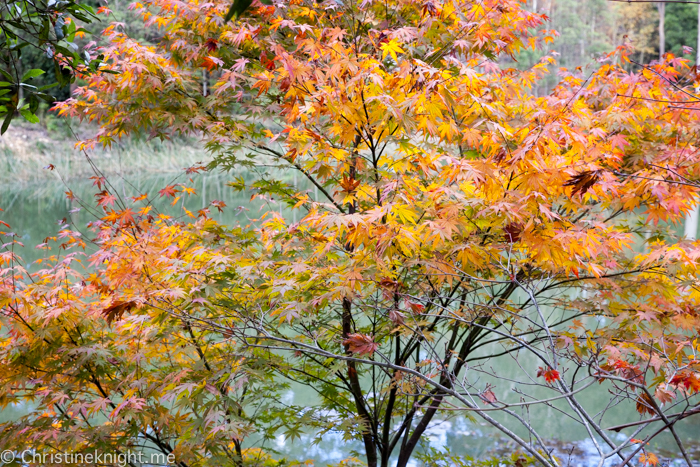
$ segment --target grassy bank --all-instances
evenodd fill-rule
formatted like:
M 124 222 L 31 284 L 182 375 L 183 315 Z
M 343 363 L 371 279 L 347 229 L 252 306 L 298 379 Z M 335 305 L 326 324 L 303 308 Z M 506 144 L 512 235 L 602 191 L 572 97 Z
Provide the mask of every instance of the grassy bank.
M 76 138 L 65 124 L 51 126 L 30 124 L 17 121 L 13 123 L 5 134 L 0 137 L 0 183 L 21 184 L 36 182 L 47 179 L 54 179 L 59 175 L 66 179 L 90 176 L 94 174 L 85 154 L 75 148 Z M 206 162 L 211 158 L 196 140 L 182 140 L 177 141 L 141 140 L 124 140 L 116 144 L 110 149 L 96 149 L 87 153 L 93 161 L 106 175 L 113 174 L 149 173 L 155 174 L 179 171 L 198 162 Z M 89 129 L 73 128 L 79 138 L 89 134 Z

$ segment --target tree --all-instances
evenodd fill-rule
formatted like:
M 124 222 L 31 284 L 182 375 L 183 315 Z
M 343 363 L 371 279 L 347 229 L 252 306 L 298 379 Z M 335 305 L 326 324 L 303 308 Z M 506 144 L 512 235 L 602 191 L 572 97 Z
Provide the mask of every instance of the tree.
M 662 1 L 657 3 L 657 7 L 659 15 L 659 24 L 658 28 L 659 42 L 659 60 L 663 60 L 663 57 L 666 52 L 666 37 L 665 33 L 666 13 L 666 3 Z
M 216 158 L 212 168 L 248 167 L 259 175 L 252 185 L 236 180 L 231 186 L 266 200 L 280 199 L 305 216 L 293 224 L 273 210 L 231 232 L 209 223 L 191 221 L 195 238 L 153 251 L 151 238 L 166 228 L 132 207 L 109 208 L 114 193 L 108 186 L 98 199 L 107 211 L 101 225 L 104 230 L 92 263 L 127 295 L 117 311 L 107 292 L 99 292 L 100 309 L 117 325 L 139 319 L 159 325 L 148 310 L 228 345 L 244 372 L 249 358 L 284 380 L 306 385 L 318 393 L 317 415 L 296 407 L 277 409 L 291 438 L 302 429 L 337 430 L 362 443 L 368 466 L 407 465 L 439 413 L 460 411 L 489 423 L 518 444 L 530 461 L 558 466 L 550 445 L 519 412 L 535 404 L 550 404 L 582 423 L 603 459 L 615 457 L 627 465 L 639 454 L 646 464 L 656 458 L 644 446 L 661 431 L 670 431 L 690 466 L 675 422 L 698 413 L 698 243 L 679 240 L 671 227 L 690 210 L 698 189 L 697 117 L 682 77 L 689 63 L 674 57 L 631 74 L 622 69 L 629 52 L 623 47 L 600 59 L 600 67 L 589 76 L 561 71 L 562 81 L 548 96 L 534 97 L 528 92 L 545 72 L 549 57 L 524 72 L 499 65 L 499 60 L 552 39 L 530 35 L 545 19 L 513 1 L 279 2 L 269 6 L 256 3 L 234 22 L 225 22 L 229 2 L 178 2 L 155 0 L 139 4 L 145 20 L 166 31 L 157 47 L 145 47 L 113 26 L 107 29 L 110 45 L 100 50 L 113 73 L 90 76 L 72 99 L 56 106 L 62 114 L 99 122 L 101 130 L 83 148 L 137 132 L 164 138 L 180 133 L 201 134 Z M 586 389 L 643 415 L 643 420 L 615 430 L 632 429 L 620 439 L 610 436 L 606 414 L 590 414 L 579 396 Z M 274 176 L 270 166 L 296 172 L 319 192 L 319 200 Z M 506 392 L 498 368 L 502 360 L 516 360 L 520 372 L 509 377 L 518 391 Z M 10 277 L 6 283 L 8 303 L 25 303 Z M 210 95 L 200 88 L 201 71 L 206 68 L 212 80 Z M 169 282 L 153 290 L 150 277 L 154 273 Z M 29 302 L 27 307 L 43 317 L 46 304 Z M 634 438 L 648 425 L 654 429 L 639 442 Z M 272 436 L 279 427 L 271 423 L 261 435 Z M 176 196 L 175 187 L 165 187 L 160 196 Z
M 42 100 L 52 104 L 56 100 L 49 90 L 56 86 L 63 87 L 74 81 L 75 70 L 80 69 L 83 74 L 96 71 L 102 61 L 101 57 L 93 56 L 88 48 L 80 49 L 75 40 L 88 32 L 78 22 L 86 25 L 98 19 L 91 6 L 75 0 L 12 0 L 3 2 L 0 6 L 0 73 L 4 77 L 0 84 L 0 115 L 3 119 L 0 133 L 4 133 L 17 112 L 31 123 L 38 123 L 37 110 Z M 46 72 L 46 60 L 51 64 L 51 72 L 55 79 L 48 82 L 39 77 Z
M 631 55 L 635 57 L 637 62 L 646 63 L 655 56 L 658 50 L 658 38 L 656 37 L 658 29 L 658 14 L 653 3 L 637 2 L 615 4 L 616 29 L 614 32 L 613 44 L 628 42 L 635 48 Z
M 229 236 L 204 216 L 189 229 L 169 222 L 165 214 L 133 224 L 124 211 L 118 223 L 98 222 L 94 224 L 101 251 L 91 257 L 90 267 L 80 267 L 84 242 L 81 234 L 65 224 L 58 235 L 39 246 L 49 251 L 55 247 L 58 253 L 46 258 L 44 267 L 30 274 L 10 249 L 2 254 L 2 329 L 7 332 L 0 354 L 4 366 L 0 380 L 2 408 L 22 401 L 41 408 L 1 426 L 0 447 L 17 452 L 14 465 L 62 462 L 35 459 L 62 459 L 56 455 L 73 455 L 72 459 L 106 459 L 94 463 L 132 466 L 157 463 L 150 459 L 165 459 L 169 465 L 241 465 L 244 458 L 240 442 L 254 425 L 253 419 L 265 420 L 276 412 L 268 407 L 275 399 L 260 396 L 278 391 L 276 383 L 268 381 L 269 371 L 248 359 L 245 368 L 230 339 L 223 339 L 194 327 L 200 307 L 208 293 L 200 278 L 226 268 L 229 258 L 217 252 L 218 234 Z M 186 295 L 189 302 L 186 320 L 169 315 L 167 310 L 180 306 Z M 100 205 L 113 206 L 115 199 L 105 193 Z M 148 229 L 146 237 L 130 229 Z M 244 402 L 249 411 L 247 415 L 241 410 Z M 148 303 L 141 301 L 145 293 L 149 298 Z

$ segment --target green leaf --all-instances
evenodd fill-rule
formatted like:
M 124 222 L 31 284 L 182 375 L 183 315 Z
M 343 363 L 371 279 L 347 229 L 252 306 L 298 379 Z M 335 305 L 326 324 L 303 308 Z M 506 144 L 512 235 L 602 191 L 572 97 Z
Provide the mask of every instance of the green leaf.
M 10 74 L 1 68 L 0 69 L 0 73 L 5 76 L 8 80 L 12 82 L 14 81 L 14 77 Z
M 233 18 L 238 19 L 248 8 L 251 4 L 253 0 L 233 0 L 233 1 L 225 18 L 225 22 L 227 22 Z
M 39 90 L 40 91 L 44 91 L 52 88 L 58 86 L 58 83 L 54 82 L 54 83 L 40 87 Z
M 39 123 L 39 118 L 28 109 L 22 109 L 20 112 L 23 117 L 29 122 L 34 124 Z
M 13 112 L 9 110 L 6 116 L 1 128 L 0 129 L 0 135 L 4 134 L 8 128 L 11 121 L 13 117 Z

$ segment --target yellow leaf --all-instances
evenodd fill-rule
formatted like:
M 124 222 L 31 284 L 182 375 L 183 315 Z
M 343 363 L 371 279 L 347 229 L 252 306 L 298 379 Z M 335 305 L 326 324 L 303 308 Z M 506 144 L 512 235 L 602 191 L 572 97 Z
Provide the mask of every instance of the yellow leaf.
M 383 52 L 382 59 L 385 59 L 387 55 L 391 55 L 394 62 L 398 63 L 397 54 L 398 53 L 404 54 L 405 52 L 399 45 L 399 44 L 394 38 L 392 40 L 386 43 L 382 44 L 381 48 Z

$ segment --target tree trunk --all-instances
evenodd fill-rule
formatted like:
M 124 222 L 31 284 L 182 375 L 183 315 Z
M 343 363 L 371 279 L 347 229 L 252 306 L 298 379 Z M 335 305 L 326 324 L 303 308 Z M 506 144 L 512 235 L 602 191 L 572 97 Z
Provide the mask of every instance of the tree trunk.
M 354 400 L 357 412 L 364 425 L 362 436 L 366 454 L 368 467 L 377 467 L 378 463 L 376 436 L 376 426 L 365 404 L 365 400 L 363 395 L 355 362 L 353 361 L 347 361 L 347 379 L 350 391 Z M 343 340 L 347 339 L 352 331 L 352 303 L 350 299 L 346 297 L 342 301 L 342 334 Z M 358 154 L 358 148 L 361 142 L 360 135 L 355 138 L 349 170 L 349 179 L 354 180 L 356 176 L 356 166 Z M 354 201 L 347 205 L 349 214 L 354 214 L 357 209 L 356 202 Z M 354 250 L 353 246 L 349 241 L 345 246 L 345 250 L 350 253 Z M 346 355 L 353 355 L 348 344 L 344 344 L 344 348 Z
M 203 69 L 202 72 L 202 94 L 205 98 L 206 97 L 208 96 L 209 78 L 208 74 L 207 69 Z
M 696 202 L 692 209 L 686 214 L 685 225 L 685 236 L 687 239 L 694 240 L 697 238 L 697 234 L 698 220 L 699 215 L 700 207 Z
M 413 452 L 425 431 L 428 427 L 439 407 L 443 399 L 442 395 L 433 398 L 432 402 L 424 415 L 405 444 L 400 449 L 396 467 L 406 467 L 411 458 Z M 407 438 L 409 433 L 407 429 L 406 436 Z
M 663 60 L 663 57 L 665 53 L 665 2 L 658 2 L 657 6 L 659 13 L 659 60 Z

